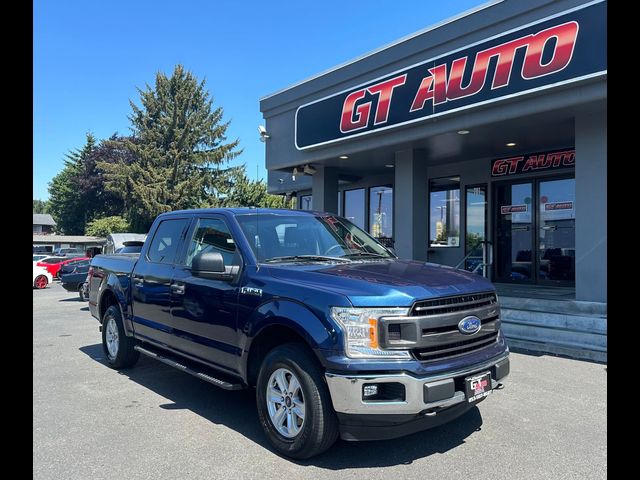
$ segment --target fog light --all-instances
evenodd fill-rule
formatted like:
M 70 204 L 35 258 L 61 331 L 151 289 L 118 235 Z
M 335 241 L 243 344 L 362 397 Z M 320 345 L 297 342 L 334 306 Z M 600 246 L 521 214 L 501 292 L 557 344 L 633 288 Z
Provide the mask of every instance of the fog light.
M 378 385 L 376 384 L 366 384 L 365 386 L 364 384 L 363 395 L 364 399 L 366 399 L 377 396 L 378 392 Z
M 384 382 L 376 384 L 363 384 L 363 401 L 369 402 L 386 401 L 393 401 L 398 402 L 405 401 L 406 397 L 405 387 L 401 383 L 393 382 Z

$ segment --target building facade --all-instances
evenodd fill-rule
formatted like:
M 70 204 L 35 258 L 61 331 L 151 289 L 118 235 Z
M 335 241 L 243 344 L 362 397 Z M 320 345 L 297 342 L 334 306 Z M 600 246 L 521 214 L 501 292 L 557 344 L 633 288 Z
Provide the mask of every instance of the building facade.
M 62 248 L 76 248 L 86 252 L 90 250 L 96 253 L 100 252 L 105 243 L 105 238 L 90 236 L 56 235 L 39 235 L 33 234 L 33 252 L 36 253 L 52 252 L 57 249 Z
M 455 266 L 486 274 L 493 282 L 575 288 L 575 300 L 607 302 L 607 122 L 607 1 L 501 0 L 488 3 L 261 99 L 260 107 L 265 119 L 266 164 L 270 192 L 296 196 L 298 208 L 332 212 L 346 217 L 395 249 L 399 256 Z
M 55 229 L 56 223 L 50 214 L 33 214 L 33 235 L 46 235 L 54 233 Z

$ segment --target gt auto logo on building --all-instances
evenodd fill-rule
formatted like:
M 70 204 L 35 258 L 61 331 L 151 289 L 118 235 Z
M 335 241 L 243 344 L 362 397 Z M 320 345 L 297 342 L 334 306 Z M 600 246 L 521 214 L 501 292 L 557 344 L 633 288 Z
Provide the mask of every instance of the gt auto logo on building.
M 571 167 L 575 167 L 575 148 L 569 150 L 557 151 L 545 153 L 537 153 L 496 160 L 492 161 L 491 177 L 507 176 L 536 171 L 557 169 Z
M 478 94 L 489 81 L 491 91 L 510 85 L 515 55 L 520 48 L 526 50 L 521 70 L 518 74 L 523 80 L 531 80 L 558 72 L 566 68 L 571 61 L 579 29 L 578 21 L 570 21 L 486 49 L 476 53 L 473 59 L 470 54 L 453 60 L 448 71 L 448 63 L 443 63 L 428 69 L 428 74 L 421 81 L 418 89 L 413 97 L 409 112 L 417 112 L 422 110 L 428 105 L 432 107 Z M 345 98 L 340 119 L 340 130 L 342 134 L 368 128 L 371 121 L 371 114 L 373 110 L 373 126 L 387 123 L 395 89 L 404 85 L 407 79 L 407 72 L 376 84 L 352 92 Z M 492 58 L 496 58 L 495 68 L 492 77 L 488 79 L 489 65 Z M 543 53 L 545 49 L 552 50 L 550 59 L 543 62 Z M 463 85 L 463 79 L 468 68 L 472 68 L 467 85 Z M 368 95 L 370 100 L 364 101 Z
M 340 90 L 321 98 L 316 98 L 297 107 L 294 117 L 294 145 L 300 151 L 403 126 L 493 103 L 607 75 L 607 1 L 594 0 L 589 2 L 475 42 L 425 58 L 405 67 L 387 71 L 341 90 L 342 80 L 333 86 Z M 391 66 L 399 61 L 393 49 L 379 58 L 391 59 Z M 406 132 L 413 139 L 421 133 L 413 129 Z M 415 50 L 424 51 L 429 45 L 418 45 Z M 368 64 L 380 65 L 375 56 Z M 418 37 L 428 43 L 429 36 Z M 448 43 L 443 43 L 442 50 L 447 49 Z
M 345 133 L 362 129 L 368 127 L 371 107 L 372 103 L 371 101 L 355 106 L 356 102 L 364 98 L 367 92 L 374 95 L 378 95 L 378 100 L 376 106 L 374 125 L 382 124 L 387 122 L 393 91 L 397 87 L 404 84 L 406 80 L 407 74 L 404 74 L 361 90 L 353 92 L 347 96 L 344 103 L 341 117 L 340 128 L 341 132 Z

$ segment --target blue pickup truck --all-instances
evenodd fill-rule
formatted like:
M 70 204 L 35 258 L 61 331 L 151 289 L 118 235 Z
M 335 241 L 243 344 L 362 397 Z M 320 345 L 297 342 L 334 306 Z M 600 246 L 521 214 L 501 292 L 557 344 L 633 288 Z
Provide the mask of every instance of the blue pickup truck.
M 328 213 L 291 210 L 241 208 L 174 211 L 157 217 L 139 254 L 96 255 L 88 276 L 90 313 L 99 320 L 104 352 L 109 366 L 118 369 L 134 366 L 141 353 L 228 390 L 255 388 L 259 420 L 271 444 L 281 453 L 300 460 L 326 451 L 339 436 L 346 440 L 391 439 L 440 425 L 463 414 L 501 386 L 509 371 L 509 351 L 500 327 L 500 310 L 494 286 L 481 276 L 448 267 L 401 259 L 347 219 Z

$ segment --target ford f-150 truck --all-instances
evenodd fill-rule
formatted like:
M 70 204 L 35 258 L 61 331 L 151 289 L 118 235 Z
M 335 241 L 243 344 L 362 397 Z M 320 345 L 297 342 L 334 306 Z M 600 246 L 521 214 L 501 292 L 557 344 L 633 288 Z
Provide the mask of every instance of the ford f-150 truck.
M 89 275 L 89 303 L 91 314 L 99 320 L 104 352 L 109 366 L 119 369 L 133 366 L 141 353 L 228 390 L 255 387 L 259 420 L 269 440 L 278 452 L 294 458 L 308 458 L 327 450 L 339 436 L 346 440 L 391 439 L 443 424 L 465 413 L 500 386 L 509 372 L 509 351 L 500 327 L 500 310 L 494 286 L 481 276 L 461 270 L 417 261 L 403 260 L 348 220 L 332 214 L 308 211 L 246 208 L 173 211 L 157 217 L 139 254 L 101 255 L 94 257 Z

